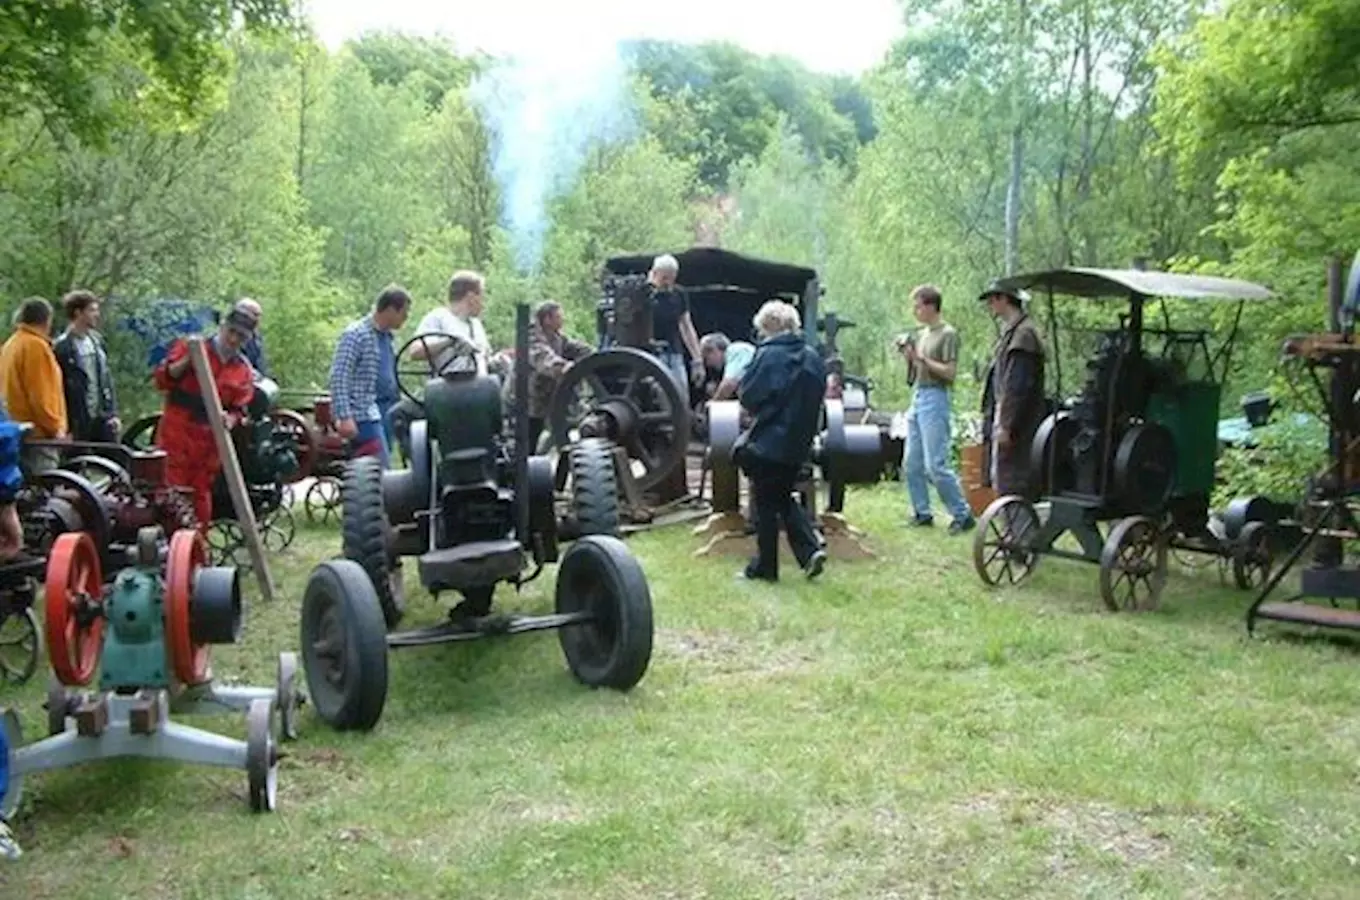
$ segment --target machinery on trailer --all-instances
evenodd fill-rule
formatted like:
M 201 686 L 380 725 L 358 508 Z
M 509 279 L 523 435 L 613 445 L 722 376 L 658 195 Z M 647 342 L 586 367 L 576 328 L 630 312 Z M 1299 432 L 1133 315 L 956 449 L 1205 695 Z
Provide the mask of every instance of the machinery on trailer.
M 1087 378 L 1075 400 L 1062 400 L 1061 367 L 1056 367 L 1058 407 L 1041 423 L 1030 449 L 1030 479 L 1048 512 L 1043 520 L 1032 498 L 1010 495 L 996 498 L 981 515 L 974 543 L 974 567 L 986 584 L 1017 583 L 1029 575 L 1041 555 L 1098 563 L 1101 598 L 1111 610 L 1155 607 L 1165 582 L 1169 549 L 1231 558 L 1236 582 L 1244 589 L 1261 584 L 1270 568 L 1270 544 L 1263 527 L 1249 527 L 1232 541 L 1211 523 L 1209 508 L 1218 451 L 1216 428 L 1222 388 L 1245 301 L 1271 298 L 1269 289 L 1245 281 L 1132 269 L 1120 270 L 1072 267 L 1002 278 L 1002 287 L 1047 293 L 1051 359 L 1061 359 L 1053 293 L 1096 299 L 1112 298 L 1128 302 L 1117 328 L 1098 331 L 1098 351 L 1086 361 Z M 1239 301 L 1230 334 L 1211 351 L 1208 329 L 1172 329 L 1168 308 L 1162 304 L 1163 328 L 1149 327 L 1144 318 L 1147 302 L 1154 298 Z M 1078 550 L 1055 546 L 1065 534 L 1075 539 Z
M 1335 261 L 1329 272 L 1329 332 L 1291 336 L 1283 345 L 1283 360 L 1294 383 L 1304 374 L 1316 390 L 1328 425 L 1327 468 L 1307 484 L 1292 520 L 1281 522 L 1299 535 L 1285 560 L 1262 587 L 1246 613 L 1247 633 L 1253 633 L 1258 620 L 1360 631 L 1360 567 L 1347 563 L 1347 547 L 1360 539 L 1356 497 L 1360 490 L 1360 348 L 1356 341 L 1355 324 L 1360 307 L 1360 251 L 1354 258 L 1346 284 L 1342 284 L 1340 262 Z M 1296 568 L 1311 548 L 1311 561 L 1299 571 L 1299 590 L 1282 601 L 1269 599 L 1288 574 Z M 1343 608 L 1337 601 L 1348 601 L 1353 608 Z M 1307 601 L 1325 598 L 1327 605 Z M 1283 513 L 1278 507 L 1262 514 Z
M 304 418 L 292 410 L 277 408 L 278 385 L 268 378 L 258 377 L 254 394 L 241 423 L 231 431 L 251 506 L 258 520 L 261 538 L 267 549 L 277 553 L 290 546 L 295 536 L 295 522 L 284 491 L 314 469 L 319 451 L 314 434 Z M 253 564 L 245 551 L 245 537 L 237 518 L 224 473 L 214 483 L 213 518 L 207 531 L 210 552 L 215 563 L 230 563 L 247 569 Z M 122 440 L 125 445 L 144 452 L 153 449 L 160 413 L 140 418 L 125 430 Z
M 377 723 L 386 699 L 388 648 L 425 646 L 554 628 L 574 677 L 588 685 L 630 690 L 645 674 L 652 650 L 652 609 L 648 585 L 639 563 L 619 538 L 590 534 L 571 544 L 559 561 L 555 591 L 555 613 L 537 616 L 496 615 L 491 604 L 498 584 L 524 585 L 559 560 L 552 466 L 546 457 L 529 454 L 527 410 L 517 410 L 513 442 L 504 437 L 500 386 L 494 377 L 478 375 L 469 360 L 477 350 L 461 338 L 443 334 L 417 336 L 400 349 L 397 370 L 416 342 L 453 341 L 449 349 L 429 354 L 424 387 L 418 396 L 399 378 L 404 393 L 424 414 L 411 425 L 410 468 L 384 472 L 375 458 L 359 458 L 348 463 L 343 490 L 343 559 L 323 562 L 311 573 L 303 603 L 301 630 L 304 662 L 311 700 L 319 716 L 338 729 L 369 729 Z M 416 556 L 421 584 L 436 595 L 452 590 L 463 597 L 444 624 L 389 635 L 403 616 L 402 557 Z M 516 396 L 527 396 L 528 306 L 517 307 Z M 584 477 L 601 477 L 608 467 L 597 467 Z
M 57 537 L 47 562 L 44 593 L 44 638 L 54 678 L 47 700 L 47 737 L 25 746 L 15 712 L 4 712 L 9 747 L 0 781 L 0 816 L 11 817 L 21 801 L 24 778 L 35 773 L 118 757 L 142 757 L 242 769 L 247 773 L 250 807 L 257 812 L 276 808 L 278 740 L 296 738 L 297 716 L 302 697 L 298 689 L 296 656 L 280 654 L 277 685 L 268 688 L 216 686 L 212 680 L 209 646 L 238 640 L 242 610 L 239 577 L 234 567 L 208 567 L 206 544 L 195 530 L 178 530 L 167 540 L 159 527 L 147 527 L 111 579 L 106 579 L 94 538 L 88 532 L 70 532 Z M 245 710 L 248 737 L 242 742 L 172 721 L 171 714 L 217 711 Z M 95 682 L 96 690 L 81 690 Z

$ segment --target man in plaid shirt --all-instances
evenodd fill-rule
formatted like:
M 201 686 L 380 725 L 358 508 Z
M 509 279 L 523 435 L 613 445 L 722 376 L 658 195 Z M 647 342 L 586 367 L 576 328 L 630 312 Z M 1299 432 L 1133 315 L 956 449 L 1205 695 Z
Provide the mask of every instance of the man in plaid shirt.
M 411 298 L 404 288 L 391 284 L 378 296 L 373 313 L 350 324 L 340 335 L 330 373 L 329 389 L 339 435 L 354 442 L 354 456 L 379 456 L 385 469 L 388 465 L 390 453 L 384 423 L 387 408 L 397 394 L 395 364 L 392 333 L 403 326 L 410 310 Z

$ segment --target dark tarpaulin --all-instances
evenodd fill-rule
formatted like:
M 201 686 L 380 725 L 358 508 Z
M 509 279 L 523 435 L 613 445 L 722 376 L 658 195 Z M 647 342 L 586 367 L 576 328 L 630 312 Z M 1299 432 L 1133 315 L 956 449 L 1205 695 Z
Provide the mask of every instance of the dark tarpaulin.
M 679 262 L 678 284 L 687 289 L 691 304 L 691 314 L 696 330 L 701 337 L 708 332 L 722 332 L 733 340 L 752 340 L 752 318 L 763 303 L 771 298 L 789 301 L 803 314 L 803 296 L 809 282 L 818 277 L 814 269 L 760 259 L 713 247 L 694 247 L 682 252 L 660 251 L 650 254 L 612 257 L 605 264 L 605 273 L 616 275 L 644 275 L 649 271 L 656 256 L 671 252 Z

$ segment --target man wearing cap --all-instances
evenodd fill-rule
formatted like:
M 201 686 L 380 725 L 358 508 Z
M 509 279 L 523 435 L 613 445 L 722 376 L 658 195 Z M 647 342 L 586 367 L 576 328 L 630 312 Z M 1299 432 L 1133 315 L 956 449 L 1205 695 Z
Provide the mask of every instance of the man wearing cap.
M 154 383 L 166 396 L 161 420 L 156 430 L 156 444 L 166 451 L 168 482 L 173 485 L 193 489 L 196 516 L 201 530 L 205 530 L 212 517 L 214 483 L 221 469 L 221 462 L 186 339 L 175 340 L 153 374 Z M 254 369 L 241 350 L 256 333 L 259 318 L 238 304 L 222 321 L 216 334 L 203 342 L 228 429 L 238 424 L 254 394 Z
M 1045 349 L 1037 326 L 1024 310 L 1022 292 L 995 281 L 978 297 L 1001 323 L 1001 332 L 996 343 L 984 388 L 983 401 L 984 446 L 988 447 L 990 460 L 987 470 L 991 486 L 1002 496 L 1012 494 L 1028 497 L 1035 486 L 1029 476 L 1029 451 L 1035 433 L 1045 413 L 1044 382 Z

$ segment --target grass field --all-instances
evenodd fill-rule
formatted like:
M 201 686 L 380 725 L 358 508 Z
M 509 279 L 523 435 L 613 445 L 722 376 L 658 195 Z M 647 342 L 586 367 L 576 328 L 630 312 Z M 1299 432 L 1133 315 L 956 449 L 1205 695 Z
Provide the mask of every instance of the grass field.
M 1220 585 L 1214 570 L 1175 569 L 1160 612 L 1136 615 L 1104 613 L 1093 567 L 1048 559 L 1023 588 L 990 593 L 972 572 L 969 538 L 904 529 L 904 498 L 889 486 L 851 495 L 851 517 L 871 534 L 879 560 L 833 564 L 813 585 L 789 574 L 780 586 L 736 582 L 734 557 L 691 558 L 696 543 L 684 526 L 630 538 L 650 577 L 658 631 L 651 670 L 630 695 L 584 689 L 570 679 L 553 633 L 394 653 L 384 721 L 370 735 L 334 734 L 306 710 L 301 738 L 281 765 L 279 812 L 250 814 L 244 773 L 131 761 L 32 776 L 17 830 L 26 855 L 0 869 L 0 898 L 433 898 L 1360 897 L 1360 682 L 1354 650 L 1331 642 L 1285 639 L 1278 630 L 1248 641 L 1241 620 L 1250 596 Z M 243 644 L 214 651 L 218 676 L 272 683 L 277 650 L 297 648 L 297 610 L 309 566 L 339 547 L 335 534 L 310 530 L 274 562 L 282 600 L 249 607 Z M 31 740 L 44 724 L 44 675 L 2 701 L 18 705 Z M 551 604 L 551 571 L 518 597 L 503 589 L 501 604 L 543 610 Z M 408 624 L 437 622 L 444 605 L 413 598 Z M 243 716 L 192 722 L 243 737 Z

